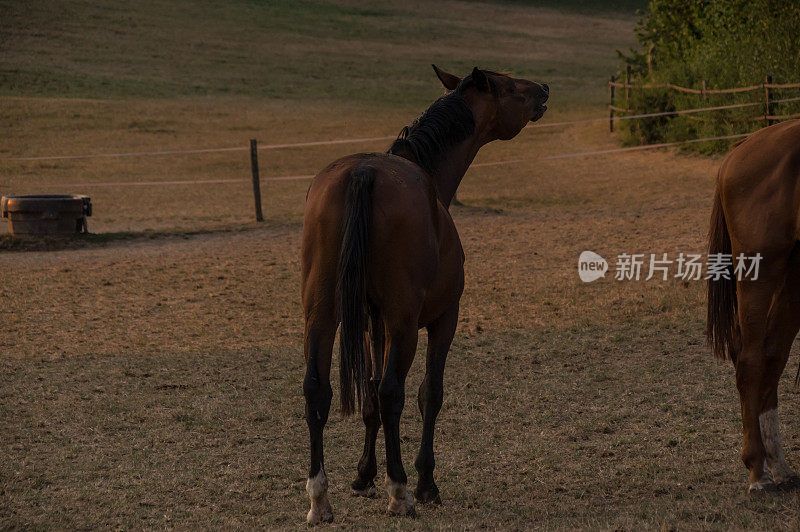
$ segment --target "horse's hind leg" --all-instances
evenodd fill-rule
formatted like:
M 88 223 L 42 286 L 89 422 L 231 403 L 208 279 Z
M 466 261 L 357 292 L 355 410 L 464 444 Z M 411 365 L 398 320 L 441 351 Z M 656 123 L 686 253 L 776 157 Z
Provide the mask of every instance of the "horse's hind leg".
M 785 364 L 775 345 L 768 349 L 775 339 L 771 335 L 781 323 L 774 304 L 780 299 L 786 275 L 789 251 L 764 255 L 759 280 L 745 280 L 737 283 L 739 324 L 741 329 L 742 350 L 736 361 L 736 378 L 742 409 L 743 436 L 742 459 L 750 472 L 750 493 L 760 493 L 775 487 L 770 474 L 766 468 L 767 450 L 763 441 L 760 417 L 776 407 L 777 395 L 774 403 L 769 401 L 770 390 L 777 387 L 777 381 Z M 769 422 L 771 414 L 767 414 L 765 423 Z
M 333 513 L 327 496 L 328 480 L 324 469 L 323 446 L 323 430 L 328 418 L 332 396 L 332 390 L 330 384 L 330 372 L 333 344 L 337 325 L 331 308 L 331 313 L 321 318 L 306 318 L 305 345 L 304 347 L 307 367 L 303 387 L 306 404 L 305 412 L 310 435 L 310 449 L 311 463 L 306 488 L 312 504 L 306 520 L 312 524 L 332 521 Z
M 421 445 L 415 463 L 415 467 L 419 474 L 418 483 L 414 493 L 416 501 L 422 503 L 441 503 L 439 491 L 434 481 L 433 474 L 435 463 L 433 448 L 434 430 L 437 417 L 443 403 L 443 379 L 446 358 L 456 329 L 458 318 L 458 303 L 453 308 L 428 327 L 428 344 L 426 364 L 426 375 L 419 389 L 418 398 L 418 405 L 423 418 L 423 429 Z
M 787 270 L 786 281 L 770 309 L 767 338 L 765 352 L 767 359 L 766 364 L 764 397 L 766 397 L 759 419 L 762 439 L 765 449 L 767 465 L 772 473 L 773 481 L 779 485 L 800 485 L 800 478 L 790 467 L 785 460 L 779 424 L 778 407 L 778 384 L 787 362 L 793 341 L 800 329 L 800 248 L 795 247 Z
M 379 411 L 378 388 L 382 371 L 382 358 L 384 354 L 384 332 L 379 310 L 372 304 L 370 310 L 370 324 L 371 354 L 365 361 L 367 374 L 373 376 L 369 382 L 362 407 L 362 416 L 365 426 L 365 435 L 364 450 L 358 464 L 358 476 L 351 486 L 354 495 L 368 497 L 374 497 L 376 493 L 374 479 L 377 473 L 376 452 L 375 448 L 377 435 L 381 424 Z
M 387 471 L 386 484 L 390 499 L 388 507 L 389 513 L 397 515 L 415 515 L 415 500 L 407 490 L 407 477 L 402 463 L 399 430 L 399 424 L 405 401 L 405 380 L 415 354 L 418 336 L 418 332 L 415 320 L 408 320 L 402 327 L 387 327 L 389 338 L 389 347 L 384 366 L 384 373 L 378 389 L 381 419 L 383 424 L 386 448 Z

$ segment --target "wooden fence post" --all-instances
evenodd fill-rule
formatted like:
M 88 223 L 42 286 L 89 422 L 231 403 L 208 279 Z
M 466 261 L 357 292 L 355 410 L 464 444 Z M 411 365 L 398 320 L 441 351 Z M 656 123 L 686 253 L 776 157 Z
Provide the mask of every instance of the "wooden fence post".
M 772 124 L 772 120 L 768 117 L 773 115 L 773 111 L 771 101 L 771 89 L 767 85 L 772 83 L 772 75 L 766 75 L 764 83 L 765 97 L 765 120 L 766 126 L 770 126 Z
M 262 222 L 263 218 L 261 202 L 260 184 L 257 153 L 257 139 L 250 139 L 250 155 L 251 161 L 252 181 L 254 197 L 256 220 L 258 222 Z
M 631 109 L 630 100 L 630 93 L 631 73 L 631 69 L 630 65 L 627 65 L 626 70 L 626 77 L 625 98 L 626 104 L 625 109 L 630 110 Z
M 609 91 L 610 95 L 609 124 L 610 132 L 614 133 L 614 109 L 613 111 L 615 89 L 614 85 L 615 79 L 615 75 L 610 76 Z

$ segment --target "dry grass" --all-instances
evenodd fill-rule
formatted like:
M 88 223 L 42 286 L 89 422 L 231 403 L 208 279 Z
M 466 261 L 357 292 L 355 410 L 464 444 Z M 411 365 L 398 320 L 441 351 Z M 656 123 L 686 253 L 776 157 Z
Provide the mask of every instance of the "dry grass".
M 737 455 L 740 438 L 739 408 L 730 365 L 714 362 L 703 342 L 704 296 L 701 283 L 600 281 L 586 286 L 575 275 L 578 253 L 589 248 L 612 260 L 620 252 L 702 252 L 716 161 L 664 151 L 550 161 L 536 157 L 616 146 L 602 124 L 526 131 L 515 141 L 488 146 L 478 162 L 531 157 L 522 163 L 472 169 L 459 194 L 467 206 L 453 209 L 467 256 L 467 285 L 459 327 L 446 372 L 445 401 L 437 431 L 437 478 L 445 504 L 420 509 L 418 520 L 388 518 L 384 494 L 376 500 L 353 499 L 348 494 L 363 434 L 360 421 L 332 416 L 326 431 L 326 461 L 337 525 L 352 527 L 435 528 L 745 528 L 793 530 L 800 527 L 800 495 L 788 492 L 753 501 L 745 496 L 746 473 Z M 248 183 L 223 186 L 85 187 L 95 203 L 94 232 L 133 231 L 121 237 L 48 252 L 0 251 L 0 524 L 0 528 L 293 527 L 302 524 L 306 509 L 307 429 L 303 418 L 301 316 L 298 294 L 298 250 L 305 181 L 264 183 L 266 224 L 250 223 L 251 195 Z M 15 125 L 1 155 L 123 151 L 237 145 L 256 135 L 262 143 L 382 135 L 396 131 L 419 112 L 420 107 L 296 101 L 264 101 L 250 97 L 84 100 L 16 97 L 0 109 L 2 120 Z M 58 183 L 248 177 L 247 152 L 199 156 L 0 163 L 0 193 L 58 191 Z M 262 176 L 311 173 L 351 147 L 261 152 Z M 411 372 L 402 430 L 404 458 L 413 484 L 417 478 L 411 463 L 419 443 L 420 419 L 413 399 L 425 366 L 419 355 Z M 794 410 L 800 394 L 791 384 L 796 354 L 780 390 L 788 461 L 800 468 L 800 421 Z M 598 116 L 602 109 L 562 104 L 547 121 Z M 459 8 L 453 17 L 474 21 L 480 6 L 448 4 Z M 592 15 L 631 27 L 631 19 Z M 504 6 L 512 16 L 526 8 Z
M 574 273 L 578 253 L 590 248 L 610 258 L 621 252 L 701 251 L 715 162 L 667 153 L 636 154 L 546 165 L 475 169 L 461 197 L 470 206 L 454 210 L 467 255 L 467 286 L 459 330 L 448 364 L 445 402 L 437 438 L 437 477 L 446 503 L 440 508 L 423 508 L 417 521 L 391 519 L 382 514 L 386 501 L 352 499 L 346 491 L 360 450 L 361 422 L 333 417 L 326 432 L 326 462 L 338 524 L 349 526 L 660 528 L 797 528 L 798 494 L 782 494 L 755 501 L 745 497 L 745 472 L 738 459 L 739 414 L 731 367 L 711 359 L 702 339 L 704 297 L 699 283 L 602 281 L 584 286 Z M 4 522 L 8 524 L 67 526 L 295 526 L 303 520 L 307 434 L 303 419 L 301 323 L 297 291 L 299 223 L 272 223 L 239 231 L 133 240 L 76 250 L 0 254 L 0 267 L 8 273 L 0 290 L 4 322 L 2 395 Z M 800 425 L 791 410 L 799 398 L 787 372 L 781 393 L 787 453 L 796 467 L 800 450 Z M 419 416 L 410 398 L 403 421 L 404 454 L 408 468 L 419 441 Z M 533 132 L 517 144 L 532 150 L 551 142 Z M 407 387 L 412 398 L 423 372 L 420 355 Z

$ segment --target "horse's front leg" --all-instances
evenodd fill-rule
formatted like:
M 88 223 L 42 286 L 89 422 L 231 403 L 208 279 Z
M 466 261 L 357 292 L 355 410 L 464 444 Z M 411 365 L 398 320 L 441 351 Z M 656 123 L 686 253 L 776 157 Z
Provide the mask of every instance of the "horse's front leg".
M 446 357 L 456 330 L 459 308 L 457 304 L 427 328 L 428 334 L 428 344 L 426 364 L 426 375 L 419 389 L 418 398 L 418 405 L 423 418 L 423 429 L 421 445 L 415 463 L 415 467 L 419 475 L 418 483 L 414 493 L 416 501 L 422 503 L 441 503 L 438 487 L 434 481 L 433 473 L 435 464 L 433 445 L 435 423 L 443 402 L 443 380 Z

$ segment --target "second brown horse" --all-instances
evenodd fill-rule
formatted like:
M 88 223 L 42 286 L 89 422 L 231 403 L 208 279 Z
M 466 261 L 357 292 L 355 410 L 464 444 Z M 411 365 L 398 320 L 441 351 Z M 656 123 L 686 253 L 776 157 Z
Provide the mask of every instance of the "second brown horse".
M 755 132 L 733 150 L 720 167 L 711 221 L 709 253 L 727 255 L 733 264 L 738 257 L 760 257 L 760 269 L 757 277 L 739 279 L 730 263 L 725 276 L 708 284 L 708 318 L 707 333 L 715 355 L 720 358 L 729 358 L 735 365 L 737 387 L 740 395 L 743 429 L 742 458 L 750 473 L 749 491 L 756 494 L 778 488 L 787 489 L 800 487 L 800 477 L 791 469 L 784 456 L 778 417 L 778 383 L 788 361 L 792 344 L 800 329 L 800 120 L 791 120 Z
M 548 95 L 547 85 L 476 68 L 463 79 L 433 67 L 448 93 L 433 104 L 420 118 L 403 130 L 386 154 L 369 153 L 352 155 L 333 162 L 317 175 L 308 190 L 302 241 L 302 299 L 305 317 L 304 349 L 307 367 L 304 383 L 307 422 L 310 433 L 311 464 L 306 488 L 312 503 L 307 522 L 332 521 L 333 514 L 327 495 L 328 483 L 323 461 L 323 430 L 329 414 L 332 395 L 330 383 L 331 358 L 336 331 L 341 322 L 340 396 L 342 413 L 351 414 L 360 406 L 366 428 L 364 450 L 352 488 L 357 495 L 375 495 L 376 458 L 375 443 L 380 424 L 384 427 L 390 514 L 414 514 L 416 502 L 439 502 L 439 492 L 434 480 L 433 432 L 443 398 L 444 363 L 457 325 L 460 298 L 464 287 L 463 250 L 448 207 L 465 172 L 482 146 L 493 140 L 514 138 L 528 123 L 543 116 Z M 413 360 L 421 327 L 428 330 L 426 373 L 417 398 L 424 422 L 421 445 L 415 464 L 420 477 L 413 497 L 406 491 L 407 477 L 401 461 L 399 423 L 404 406 L 406 377 Z

